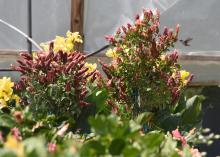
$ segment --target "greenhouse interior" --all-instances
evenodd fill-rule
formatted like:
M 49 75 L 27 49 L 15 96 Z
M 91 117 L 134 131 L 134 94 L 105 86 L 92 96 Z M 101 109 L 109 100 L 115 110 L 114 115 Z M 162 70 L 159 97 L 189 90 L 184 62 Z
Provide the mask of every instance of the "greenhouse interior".
M 220 0 L 214 0 L 104 0 L 0 0 L 0 157 L 142 157 L 220 157 L 220 113 L 220 61 Z

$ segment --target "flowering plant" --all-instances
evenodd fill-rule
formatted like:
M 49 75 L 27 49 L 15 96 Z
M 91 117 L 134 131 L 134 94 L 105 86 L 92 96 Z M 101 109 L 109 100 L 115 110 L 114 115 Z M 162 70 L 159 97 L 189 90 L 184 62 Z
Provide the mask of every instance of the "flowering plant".
M 75 43 L 82 43 L 81 38 L 78 33 L 67 32 L 67 37 L 56 37 L 54 41 L 49 44 L 42 44 L 44 51 L 32 54 L 21 53 L 21 59 L 17 61 L 19 65 L 12 67 L 21 73 L 20 81 L 15 84 L 8 78 L 0 79 L 0 156 L 38 156 L 42 157 L 51 156 L 122 156 L 131 157 L 136 156 L 169 157 L 199 157 L 203 156 L 194 146 L 200 143 L 210 143 L 213 139 L 217 139 L 220 135 L 203 135 L 201 130 L 201 104 L 204 98 L 198 95 L 188 97 L 183 95 L 184 90 L 191 81 L 193 76 L 189 72 L 182 70 L 177 61 L 178 57 L 176 50 L 170 50 L 176 41 L 179 31 L 179 25 L 174 32 L 166 27 L 161 34 L 159 30 L 159 11 L 155 15 L 149 10 L 143 10 L 143 20 L 138 14 L 134 25 L 129 24 L 125 27 L 119 28 L 115 36 L 107 36 L 112 48 L 107 51 L 106 56 L 113 58 L 110 66 L 100 61 L 107 78 L 103 78 L 96 68 L 96 64 L 86 63 L 86 56 L 79 52 L 74 50 Z M 9 113 L 3 110 L 6 105 L 10 107 Z M 20 97 L 14 94 L 13 87 Z
M 98 91 L 98 82 L 101 77 L 99 73 L 96 69 L 96 64 L 90 64 L 85 61 L 85 56 L 78 52 L 73 50 L 73 42 L 71 49 L 70 49 L 69 44 L 70 41 L 75 42 L 82 40 L 74 35 L 67 32 L 68 39 L 62 38 L 66 43 L 61 42 L 59 37 L 56 38 L 54 42 L 49 45 L 49 51 L 39 52 L 32 57 L 32 56 L 26 53 L 21 53 L 21 59 L 17 61 L 19 65 L 13 68 L 20 72 L 21 72 L 21 79 L 15 86 L 19 92 L 22 99 L 21 105 L 25 106 L 29 105 L 29 110 L 37 117 L 45 117 L 45 115 L 55 115 L 59 119 L 71 119 L 71 123 L 80 121 L 85 116 L 83 112 L 87 112 L 93 115 L 95 106 L 90 102 L 89 97 Z M 57 51 L 58 47 L 62 50 Z M 72 50 L 71 52 L 68 50 Z
M 6 77 L 2 77 L 4 78 L 0 79 L 0 109 L 1 109 L 8 106 L 14 106 L 19 103 L 20 99 L 18 96 L 19 95 L 14 94 L 13 91 L 14 84 L 15 83 L 11 82 L 11 79 Z
M 180 65 L 176 62 L 178 58 L 177 49 L 168 54 L 167 53 L 177 40 L 179 29 L 179 24 L 174 33 L 171 29 L 165 28 L 162 34 L 159 31 L 159 11 L 155 16 L 151 10 L 143 10 L 143 18 L 142 20 L 138 14 L 134 25 L 128 24 L 127 27 L 123 26 L 117 31 L 115 36 L 107 36 L 106 38 L 111 44 L 113 48 L 107 51 L 106 55 L 113 58 L 111 65 L 102 64 L 102 67 L 108 78 L 108 87 L 114 101 L 109 103 L 116 103 L 123 104 L 118 106 L 119 108 L 123 107 L 127 110 L 131 110 L 133 115 L 134 116 L 141 112 L 169 108 L 173 107 L 178 100 L 185 87 L 189 84 L 192 79 L 192 75 L 181 69 Z

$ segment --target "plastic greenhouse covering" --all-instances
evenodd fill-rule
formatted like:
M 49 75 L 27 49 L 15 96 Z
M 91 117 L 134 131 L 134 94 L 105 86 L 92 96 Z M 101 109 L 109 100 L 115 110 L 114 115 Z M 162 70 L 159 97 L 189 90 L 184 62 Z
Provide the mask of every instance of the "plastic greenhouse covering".
M 190 46 L 183 46 L 180 42 L 176 45 L 182 54 L 189 56 L 205 56 L 212 57 L 207 60 L 183 60 L 184 67 L 196 74 L 195 82 L 203 82 L 220 83 L 220 64 L 216 56 L 220 56 L 220 8 L 219 10 L 220 0 L 138 0 L 85 0 L 84 13 L 84 48 L 86 52 L 91 52 L 96 50 L 107 44 L 104 38 L 105 35 L 113 34 L 119 26 L 132 22 L 136 14 L 141 12 L 143 8 L 159 9 L 161 13 L 161 28 L 166 27 L 164 26 L 175 28 L 176 24 L 180 24 L 181 26 L 180 39 L 192 38 L 193 39 L 190 43 Z M 33 0 L 32 2 L 33 39 L 39 43 L 53 39 L 57 35 L 65 35 L 65 32 L 70 29 L 71 0 Z M 22 31 L 27 32 L 27 0 L 0 0 L 0 18 L 8 22 L 21 29 Z M 27 49 L 27 43 L 25 39 L 15 32 L 0 24 L 0 49 Z
M 70 29 L 70 24 L 71 0 L 32 0 L 32 35 L 34 40 L 39 43 L 53 39 L 57 35 L 65 35 L 65 32 Z M 25 33 L 27 33 L 28 27 L 27 29 L 28 24 L 27 19 L 28 17 L 27 0 L 0 0 L 0 19 L 1 19 L 9 23 L 18 28 Z M 27 40 L 22 36 L 13 30 L 0 23 L 0 49 L 27 49 Z

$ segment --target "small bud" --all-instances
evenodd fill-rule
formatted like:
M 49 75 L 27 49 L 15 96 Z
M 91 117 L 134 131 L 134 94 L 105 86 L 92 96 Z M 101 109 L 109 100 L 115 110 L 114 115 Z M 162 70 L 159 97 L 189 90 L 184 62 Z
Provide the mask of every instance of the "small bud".
M 125 26 L 122 26 L 122 29 L 125 34 L 127 33 L 127 30 Z
M 110 42 L 112 43 L 116 41 L 115 40 L 114 36 L 110 35 L 106 36 L 105 35 L 105 39 Z
M 48 147 L 48 152 L 53 153 L 56 151 L 56 144 L 54 143 L 48 143 L 47 149 Z
M 13 114 L 14 117 L 17 123 L 21 123 L 23 119 L 22 114 L 22 112 L 20 111 L 15 111 Z

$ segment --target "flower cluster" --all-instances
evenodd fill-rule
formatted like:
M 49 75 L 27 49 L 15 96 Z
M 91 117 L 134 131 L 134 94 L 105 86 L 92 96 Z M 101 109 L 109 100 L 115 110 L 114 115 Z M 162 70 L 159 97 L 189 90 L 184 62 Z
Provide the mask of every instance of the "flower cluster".
M 66 39 L 65 37 L 57 36 L 56 37 L 54 40 L 54 46 L 53 50 L 56 54 L 59 51 L 64 51 L 62 52 L 70 53 L 74 51 L 74 47 L 75 43 L 81 43 L 83 42 L 81 38 L 81 37 L 78 32 L 75 32 L 73 33 L 69 31 L 66 34 Z M 40 44 L 45 51 L 49 51 L 49 44 L 45 43 Z
M 20 99 L 16 94 L 13 94 L 13 90 L 14 84 L 15 83 L 11 82 L 11 79 L 6 77 L 2 77 L 4 78 L 0 79 L 0 108 L 2 108 L 8 106 L 9 101 L 14 100 L 15 100 L 16 104 L 18 104 Z
M 191 147 L 190 149 L 190 147 L 187 143 L 188 138 L 190 138 L 190 136 L 193 136 L 195 129 L 193 129 L 189 132 L 187 136 L 185 136 L 181 135 L 181 134 L 178 129 L 174 130 L 173 129 L 172 134 L 173 138 L 179 141 L 181 141 L 182 145 L 183 148 L 187 148 L 188 147 L 190 154 L 193 157 L 201 157 L 203 156 L 201 152 L 199 152 L 199 150 L 195 148 Z M 183 150 L 178 149 L 179 155 L 184 156 L 184 154 Z
M 85 56 L 78 52 L 74 51 L 71 53 L 67 53 L 62 51 L 54 52 L 55 43 L 51 43 L 50 46 L 49 52 L 40 52 L 34 57 L 26 53 L 21 53 L 21 58 L 23 59 L 17 61 L 19 65 L 13 68 L 22 73 L 20 81 L 16 85 L 16 89 L 22 92 L 22 96 L 21 94 L 23 104 L 30 104 L 30 108 L 38 114 L 46 113 L 44 114 L 52 113 L 61 116 L 65 113 L 65 117 L 69 115 L 78 117 L 81 111 L 81 109 L 91 104 L 86 101 L 86 97 L 94 90 L 91 89 L 96 88 L 94 82 L 98 80 L 97 78 L 100 78 L 100 74 L 96 69 L 96 64 L 90 64 L 85 62 Z
M 132 110 L 137 113 L 161 109 L 175 105 L 183 90 L 192 80 L 192 75 L 185 71 L 181 70 L 180 66 L 177 62 L 178 56 L 176 49 L 172 53 L 167 53 L 177 40 L 179 29 L 179 25 L 176 26 L 176 30 L 165 28 L 161 34 L 159 30 L 159 18 L 160 16 L 158 10 L 154 16 L 153 11 L 144 9 L 142 18 L 138 15 L 136 16 L 134 25 L 128 24 L 119 28 L 114 36 L 105 36 L 112 46 L 112 48 L 107 51 L 106 55 L 113 58 L 111 65 L 102 64 L 103 69 L 108 78 L 108 82 L 107 86 L 112 96 L 109 101 L 112 107 L 112 103 L 119 104 L 126 104 L 124 108 Z M 114 105 L 115 109 L 117 109 L 117 105 Z

